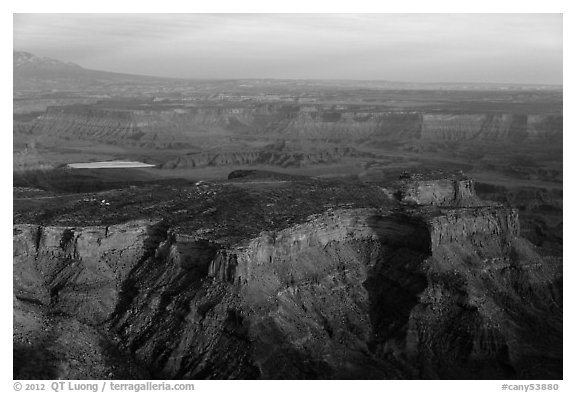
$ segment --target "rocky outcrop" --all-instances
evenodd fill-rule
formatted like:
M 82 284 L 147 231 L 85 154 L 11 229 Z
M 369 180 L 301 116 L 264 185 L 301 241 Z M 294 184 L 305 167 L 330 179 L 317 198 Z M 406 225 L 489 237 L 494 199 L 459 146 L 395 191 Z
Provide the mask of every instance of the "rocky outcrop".
M 395 195 L 400 202 L 409 205 L 423 205 L 442 206 L 446 207 L 451 206 L 476 206 L 486 204 L 486 202 L 481 202 L 477 197 L 474 188 L 474 181 L 466 178 L 444 178 L 431 180 L 412 177 L 401 182 Z
M 225 248 L 201 238 L 175 233 L 161 223 L 139 221 L 110 227 L 72 228 L 19 225 L 14 228 L 14 268 L 15 312 L 21 313 L 27 304 L 51 309 L 115 337 L 123 352 L 161 378 L 554 378 L 561 377 L 562 315 L 561 264 L 539 256 L 519 235 L 517 211 L 495 207 L 404 209 L 393 211 L 366 209 L 336 210 L 313 216 L 307 222 L 276 232 L 266 232 L 233 248 Z
M 433 251 L 445 244 L 459 244 L 464 247 L 477 248 L 486 246 L 490 243 L 497 254 L 507 247 L 513 239 L 518 237 L 520 233 L 518 215 L 518 211 L 514 209 L 495 207 L 484 207 L 480 208 L 468 208 L 447 210 L 427 220 L 430 230 L 430 243 Z
M 146 221 L 137 221 L 122 225 L 106 227 L 71 228 L 65 227 L 46 227 L 31 225 L 18 225 L 14 227 L 14 268 L 15 276 L 14 291 L 18 298 L 49 306 L 53 309 L 74 315 L 80 320 L 92 324 L 100 324 L 110 317 L 120 298 L 121 286 L 131 270 L 157 248 L 158 243 L 165 235 L 161 225 Z

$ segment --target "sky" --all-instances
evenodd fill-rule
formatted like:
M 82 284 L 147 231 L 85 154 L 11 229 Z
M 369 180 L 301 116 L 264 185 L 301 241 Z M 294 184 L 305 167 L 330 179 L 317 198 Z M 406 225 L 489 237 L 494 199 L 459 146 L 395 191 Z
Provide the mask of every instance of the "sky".
M 184 78 L 252 78 L 381 80 L 415 82 L 453 82 L 562 84 L 562 63 L 563 55 L 562 14 L 371 14 L 13 14 L 13 49 L 76 63 L 86 68 L 127 73 Z

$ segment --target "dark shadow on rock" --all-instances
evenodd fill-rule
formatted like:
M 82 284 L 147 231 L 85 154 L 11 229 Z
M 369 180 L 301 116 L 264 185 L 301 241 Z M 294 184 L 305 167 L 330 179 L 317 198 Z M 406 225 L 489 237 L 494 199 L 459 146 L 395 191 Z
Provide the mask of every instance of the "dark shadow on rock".
M 58 379 L 58 359 L 45 348 L 39 345 L 28 345 L 13 343 L 13 379 L 18 380 L 35 380 Z
M 420 294 L 428 285 L 427 278 L 421 266 L 422 262 L 430 256 L 430 235 L 424 223 L 415 218 L 398 214 L 389 216 L 373 216 L 368 219 L 369 226 L 377 233 L 381 248 L 378 256 L 363 285 L 368 292 L 370 301 L 370 309 L 369 313 L 373 331 L 373 336 L 369 346 L 371 351 L 378 357 L 395 358 L 399 357 L 406 361 L 406 340 L 409 320 L 411 311 L 418 303 Z
M 167 239 L 169 225 L 164 220 L 155 224 L 151 225 L 147 228 L 147 236 L 143 244 L 145 252 L 137 263 L 132 268 L 128 276 L 121 284 L 121 288 L 119 300 L 110 318 L 113 321 L 125 313 L 130 307 L 134 298 L 138 295 L 139 291 L 138 281 L 130 278 L 142 267 L 142 265 L 147 261 L 154 258 L 154 255 L 160 243 Z

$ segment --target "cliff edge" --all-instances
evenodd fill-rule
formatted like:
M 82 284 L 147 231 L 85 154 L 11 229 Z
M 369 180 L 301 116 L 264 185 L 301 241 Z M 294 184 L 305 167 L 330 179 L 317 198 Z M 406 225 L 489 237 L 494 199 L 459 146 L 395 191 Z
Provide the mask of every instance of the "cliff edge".
M 274 231 L 266 231 L 229 247 L 196 234 L 182 234 L 163 221 L 143 220 L 108 226 L 56 227 L 25 224 L 14 225 L 14 340 L 19 351 L 30 351 L 53 336 L 74 342 L 49 316 L 58 313 L 60 323 L 75 323 L 82 340 L 99 332 L 90 356 L 78 360 L 55 345 L 46 347 L 55 376 L 95 378 L 93 363 L 116 364 L 121 356 L 129 360 L 124 365 L 98 369 L 111 377 L 145 375 L 169 379 L 386 378 L 548 379 L 562 377 L 562 261 L 540 255 L 531 244 L 519 236 L 518 212 L 495 204 L 480 203 L 469 180 L 432 181 L 405 183 L 405 202 L 386 209 L 370 208 L 329 209 L 309 217 L 305 222 Z M 25 374 L 23 366 L 15 364 L 15 377 Z

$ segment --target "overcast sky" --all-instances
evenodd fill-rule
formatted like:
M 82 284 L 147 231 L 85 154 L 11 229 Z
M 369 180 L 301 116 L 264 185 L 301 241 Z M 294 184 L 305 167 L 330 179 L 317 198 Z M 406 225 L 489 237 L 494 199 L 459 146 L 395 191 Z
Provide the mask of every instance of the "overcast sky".
M 14 14 L 14 49 L 73 62 L 87 68 L 128 73 L 191 78 L 267 78 L 370 79 L 423 82 L 482 82 L 562 84 L 562 14 Z

